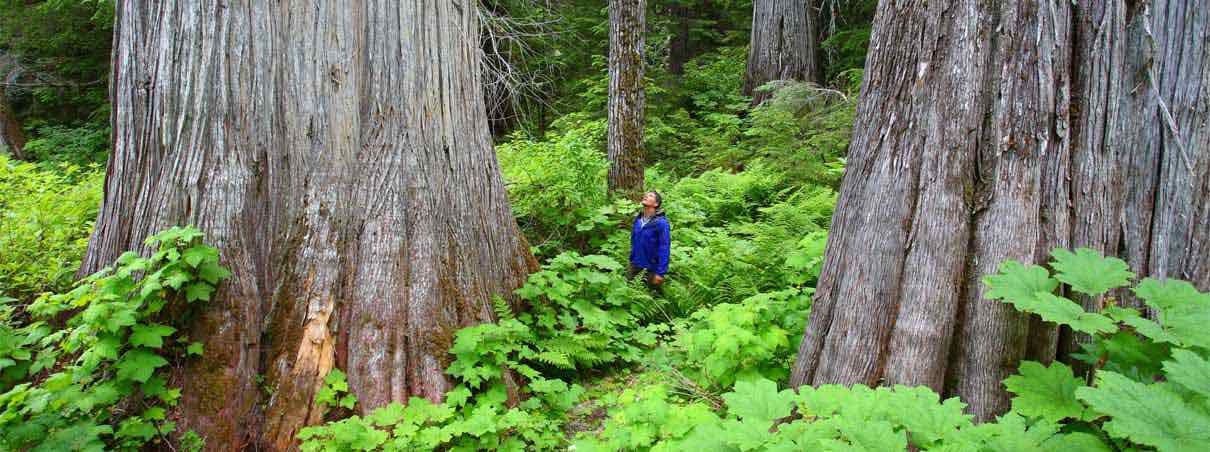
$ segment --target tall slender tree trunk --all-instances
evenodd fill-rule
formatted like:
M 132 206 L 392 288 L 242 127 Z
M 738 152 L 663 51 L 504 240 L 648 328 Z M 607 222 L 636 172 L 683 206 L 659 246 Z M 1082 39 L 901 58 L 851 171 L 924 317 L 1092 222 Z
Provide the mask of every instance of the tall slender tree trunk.
M 611 164 L 608 174 L 608 192 L 635 197 L 642 191 L 644 179 L 645 151 L 643 142 L 645 117 L 644 58 L 646 0 L 609 0 L 610 34 L 607 149 Z
M 1015 372 L 1021 359 L 1052 360 L 1059 342 L 1056 326 L 1019 314 L 1006 305 L 984 299 L 980 279 L 1006 258 L 1041 264 L 1055 247 L 1087 246 L 1128 258 L 1143 275 L 1180 276 L 1205 287 L 1210 218 L 1207 212 L 1209 153 L 1204 131 L 1207 118 L 1207 13 L 1177 6 L 1181 1 L 1155 3 L 1152 17 L 1117 0 L 1070 3 L 1045 1 L 957 2 L 882 2 L 876 16 L 846 177 L 843 184 L 812 314 L 791 378 L 791 384 L 922 384 L 966 402 L 979 420 L 987 420 L 1009 408 L 1001 380 Z M 1166 136 L 1170 128 L 1158 119 L 1162 108 L 1140 106 L 1138 101 L 1156 97 L 1140 66 L 1137 28 L 1148 21 L 1165 22 L 1168 31 L 1183 37 L 1168 44 L 1156 40 L 1155 68 L 1173 66 L 1183 115 L 1177 122 L 1187 154 L 1168 157 L 1176 143 L 1156 145 L 1161 151 L 1139 152 L 1133 134 Z M 1177 253 L 1183 265 L 1158 272 L 1143 266 L 1172 260 Z M 1171 230 L 1136 225 L 1151 218 L 1174 225 Z M 1134 249 L 1148 250 L 1145 259 L 1131 256 Z M 1084 300 L 1090 309 L 1098 309 L 1102 300 Z M 1163 199 L 1172 204 L 1171 210 L 1158 209 Z M 1074 347 L 1068 334 L 1065 349 Z
M 769 97 L 769 93 L 756 90 L 766 83 L 777 80 L 793 80 L 821 83 L 822 72 L 819 64 L 817 44 L 818 27 L 813 0 L 754 0 L 751 38 L 743 89 L 743 94 L 753 96 L 753 105 L 757 105 Z
M 672 3 L 668 8 L 668 13 L 672 20 L 673 28 L 668 47 L 668 69 L 670 73 L 679 76 L 684 74 L 684 65 L 693 55 L 693 48 L 690 40 L 691 10 L 688 6 L 678 3 Z
M 362 410 L 419 395 L 437 401 L 450 386 L 443 373 L 453 334 L 460 327 L 493 320 L 490 297 L 497 294 L 509 299 L 536 265 L 512 217 L 489 137 L 479 73 L 477 16 L 474 5 L 443 0 L 412 4 L 385 1 L 260 2 L 201 0 L 170 2 L 118 1 L 111 92 L 113 143 L 103 204 L 81 273 L 94 272 L 128 249 L 139 249 L 144 237 L 169 225 L 193 224 L 205 231 L 235 275 L 220 287 L 207 311 L 187 333 L 205 343 L 206 357 L 178 373 L 177 382 L 184 386 L 180 411 L 181 430 L 194 429 L 204 437 L 210 450 L 289 449 L 299 428 L 322 420 L 313 395 L 331 368 L 344 369 Z M 271 395 L 263 396 L 256 379 L 263 374 Z
M 14 159 L 25 160 L 24 149 L 26 140 L 21 123 L 15 116 L 10 106 L 3 87 L 0 87 L 0 149 L 6 149 Z

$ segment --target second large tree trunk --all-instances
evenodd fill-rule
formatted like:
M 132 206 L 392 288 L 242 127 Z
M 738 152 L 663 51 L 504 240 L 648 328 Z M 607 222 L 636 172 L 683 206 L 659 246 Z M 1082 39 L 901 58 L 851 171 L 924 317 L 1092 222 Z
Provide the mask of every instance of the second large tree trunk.
M 1121 0 L 1082 2 L 1076 9 L 1061 1 L 986 2 L 961 0 L 936 2 L 882 2 L 876 16 L 850 155 L 810 320 L 790 384 L 922 384 L 966 402 L 979 420 L 987 420 L 1007 409 L 1009 401 L 1000 381 L 1015 372 L 1021 359 L 1053 360 L 1058 342 L 1055 326 L 1022 315 L 1005 304 L 983 299 L 982 278 L 1007 259 L 1041 263 L 1055 247 L 1088 246 L 1115 254 L 1120 248 L 1141 274 L 1181 276 L 1205 288 L 1207 275 L 1205 255 L 1210 237 L 1207 202 L 1210 159 L 1205 129 L 1208 95 L 1207 14 L 1179 6 L 1181 1 L 1158 2 L 1153 13 L 1129 11 Z M 1155 49 L 1132 55 L 1121 41 L 1127 22 L 1138 27 L 1154 20 L 1182 39 L 1157 40 Z M 1132 77 L 1145 55 L 1170 74 L 1170 93 L 1156 92 Z M 1157 119 L 1162 109 L 1139 101 L 1158 95 L 1184 112 L 1170 128 Z M 1128 136 L 1138 132 L 1163 138 L 1151 151 L 1139 152 Z M 1085 300 L 1091 309 L 1099 307 L 1099 300 Z
M 816 42 L 818 31 L 813 2 L 808 0 L 754 0 L 753 5 L 753 16 L 750 45 L 742 94 L 753 96 L 753 105 L 759 104 L 769 97 L 769 93 L 756 90 L 765 84 L 777 80 L 793 80 L 820 83 L 821 73 Z
M 607 151 L 611 163 L 608 173 L 608 192 L 635 197 L 643 190 L 645 161 L 644 136 L 645 112 L 644 64 L 646 0 L 609 0 L 610 30 Z
M 313 396 L 331 368 L 344 369 L 362 410 L 419 395 L 437 401 L 450 386 L 444 374 L 448 349 L 456 329 L 494 319 L 489 299 L 497 294 L 509 299 L 536 265 L 512 217 L 489 137 L 481 88 L 475 4 L 442 0 L 404 5 L 392 1 L 222 2 L 211 0 L 152 2 L 134 0 L 117 2 L 112 85 L 113 146 L 103 204 L 81 272 L 97 271 L 127 249 L 140 249 L 143 238 L 169 225 L 193 224 L 205 231 L 235 275 L 218 289 L 207 311 L 187 334 L 205 343 L 205 358 L 182 371 L 181 430 L 198 430 L 211 450 L 289 449 L 299 428 L 322 420 Z M 271 394 L 263 398 L 257 375 L 263 375 Z

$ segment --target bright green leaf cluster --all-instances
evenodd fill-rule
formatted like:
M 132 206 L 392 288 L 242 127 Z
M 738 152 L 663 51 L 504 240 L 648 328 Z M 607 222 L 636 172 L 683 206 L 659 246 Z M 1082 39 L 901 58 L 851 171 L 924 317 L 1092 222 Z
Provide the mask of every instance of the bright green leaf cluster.
M 177 404 L 181 390 L 167 387 L 163 369 L 173 361 L 203 352 L 201 345 L 176 336 L 177 328 L 161 323 L 168 318 L 182 323 L 195 312 L 199 301 L 208 301 L 216 285 L 231 274 L 219 264 L 218 250 L 200 243 L 202 233 L 192 228 L 171 228 L 148 239 L 149 258 L 128 252 L 117 259 L 117 265 L 85 278 L 69 293 L 44 295 L 24 310 L 33 320 L 22 326 L 13 326 L 13 307 L 0 312 L 0 369 L 5 377 L 0 403 L 0 444 L 4 450 L 101 450 L 115 447 L 133 449 L 165 439 L 176 425 L 167 419 L 164 410 Z M 53 331 L 50 326 L 67 315 L 65 327 Z M 141 411 L 130 412 L 131 405 L 141 407 Z
M 1014 413 L 1047 422 L 1069 422 L 1067 426 L 1095 432 L 1115 440 L 1115 444 L 1146 446 L 1162 451 L 1210 451 L 1210 337 L 1210 295 L 1198 292 L 1188 281 L 1144 279 L 1131 290 L 1132 294 L 1155 313 L 1154 321 L 1135 309 L 1115 306 L 1110 291 L 1128 286 L 1135 276 L 1121 259 L 1104 257 L 1090 249 L 1054 251 L 1053 278 L 1044 268 L 1005 261 L 998 274 L 986 277 L 986 297 L 1000 300 L 1047 320 L 1093 336 L 1076 356 L 1095 371 L 1095 382 L 1090 387 L 1067 366 L 1056 362 L 1047 367 L 1029 361 L 1021 365 L 1020 374 L 1006 379 L 1005 386 L 1016 395 L 1012 401 Z M 1081 306 L 1056 292 L 1063 288 L 1089 297 L 1107 297 L 1104 312 L 1085 312 Z

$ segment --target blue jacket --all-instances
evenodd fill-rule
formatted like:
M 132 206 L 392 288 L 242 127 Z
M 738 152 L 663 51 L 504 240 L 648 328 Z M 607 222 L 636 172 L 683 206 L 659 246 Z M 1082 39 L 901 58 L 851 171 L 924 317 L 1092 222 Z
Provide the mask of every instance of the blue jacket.
M 662 276 L 667 273 L 669 263 L 670 245 L 670 226 L 663 212 L 657 212 L 645 226 L 641 226 L 640 220 L 641 214 L 634 219 L 632 227 L 631 242 L 630 263 L 636 267 L 645 269 L 655 274 Z

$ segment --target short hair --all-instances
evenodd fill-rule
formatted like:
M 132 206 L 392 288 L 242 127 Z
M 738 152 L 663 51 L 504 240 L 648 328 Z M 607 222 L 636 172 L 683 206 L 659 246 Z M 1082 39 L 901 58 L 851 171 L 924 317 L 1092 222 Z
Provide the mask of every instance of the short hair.
M 662 197 L 660 193 L 657 191 L 653 190 L 648 192 L 648 194 L 650 194 L 654 196 L 656 200 L 657 206 L 658 207 L 662 207 Z

